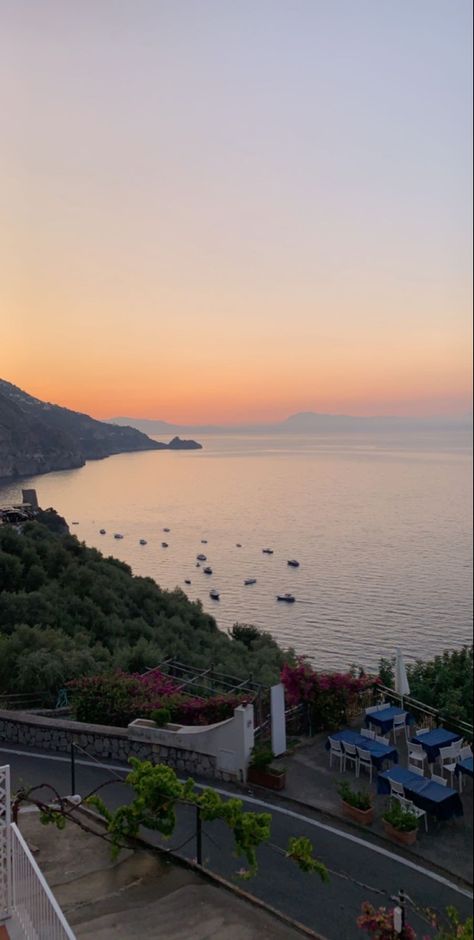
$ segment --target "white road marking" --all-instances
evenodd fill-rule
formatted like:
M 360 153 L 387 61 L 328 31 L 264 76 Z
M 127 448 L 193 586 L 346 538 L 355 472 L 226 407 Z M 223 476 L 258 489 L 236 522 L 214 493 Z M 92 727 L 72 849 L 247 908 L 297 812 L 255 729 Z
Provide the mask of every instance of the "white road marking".
M 286 808 L 252 797 L 237 794 L 213 785 L 214 790 L 224 796 L 231 798 L 240 798 L 244 802 L 261 807 L 273 813 L 277 813 L 297 820 L 363 847 L 435 881 L 471 900 L 473 899 L 473 893 L 450 881 L 441 875 L 396 854 L 382 847 L 368 842 L 356 836 Z M 59 762 L 70 764 L 70 756 L 51 755 L 0 747 L 0 753 Z M 75 764 L 94 768 L 117 771 L 125 774 L 129 773 L 129 768 L 122 765 L 85 760 L 76 758 Z M 212 785 L 195 784 L 200 790 Z

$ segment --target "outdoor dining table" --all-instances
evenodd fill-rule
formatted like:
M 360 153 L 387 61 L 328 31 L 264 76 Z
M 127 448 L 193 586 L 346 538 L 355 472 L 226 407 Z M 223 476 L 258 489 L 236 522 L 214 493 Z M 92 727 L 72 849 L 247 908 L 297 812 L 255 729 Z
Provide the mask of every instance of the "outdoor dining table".
M 454 816 L 458 817 L 463 816 L 463 806 L 458 792 L 448 787 L 444 787 L 428 778 L 422 777 L 402 767 L 397 766 L 378 774 L 377 781 L 378 794 L 390 794 L 390 779 L 403 785 L 406 797 L 411 800 L 415 805 L 441 820 L 449 820 Z
M 412 714 L 397 706 L 391 706 L 377 712 L 366 713 L 365 720 L 366 725 L 373 724 L 379 727 L 384 734 L 393 730 L 394 718 L 400 715 L 406 714 L 406 724 L 412 724 L 415 720 Z
M 330 735 L 330 737 L 341 742 L 343 746 L 347 743 L 370 752 L 373 765 L 378 770 L 382 769 L 384 762 L 388 760 L 398 764 L 399 757 L 397 749 L 395 747 L 378 742 L 362 735 L 358 732 L 350 729 L 345 729 Z M 330 750 L 330 744 L 329 739 L 326 743 L 326 749 Z
M 427 754 L 429 763 L 434 763 L 439 755 L 440 749 L 449 746 L 462 739 L 462 735 L 457 734 L 449 731 L 442 727 L 440 727 L 428 732 L 417 736 L 412 739 L 412 742 L 421 745 Z

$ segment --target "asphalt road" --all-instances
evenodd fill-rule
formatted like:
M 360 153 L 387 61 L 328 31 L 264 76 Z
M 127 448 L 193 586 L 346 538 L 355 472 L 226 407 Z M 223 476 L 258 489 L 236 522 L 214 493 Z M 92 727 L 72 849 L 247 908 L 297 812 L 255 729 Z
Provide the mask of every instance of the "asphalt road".
M 318 932 L 329 940 L 361 940 L 362 936 L 355 923 L 363 901 L 368 900 L 376 906 L 393 906 L 391 899 L 402 887 L 418 907 L 442 911 L 452 904 L 466 917 L 472 910 L 472 895 L 465 886 L 457 884 L 455 880 L 398 856 L 380 844 L 362 840 L 357 835 L 321 821 L 316 815 L 305 815 L 277 805 L 243 797 L 247 809 L 271 812 L 273 817 L 271 844 L 259 849 L 259 870 L 256 876 L 242 884 L 235 874 L 246 862 L 233 856 L 233 841 L 225 825 L 215 822 L 203 825 L 203 861 L 207 868 L 236 883 L 274 907 Z M 69 757 L 0 744 L 0 764 L 10 764 L 13 790 L 20 785 L 53 784 L 63 796 L 71 792 L 71 775 Z M 120 781 L 127 771 L 124 767 L 108 763 L 101 765 L 89 760 L 76 760 L 76 791 L 84 796 L 105 780 L 116 780 L 100 793 L 111 809 L 131 799 L 130 789 Z M 330 869 L 330 884 L 323 884 L 317 876 L 301 873 L 294 863 L 285 858 L 283 851 L 291 835 L 306 835 L 312 840 L 316 853 Z M 153 841 L 190 858 L 196 858 L 195 808 L 181 806 L 174 835 L 167 841 L 153 835 Z M 422 937 L 433 934 L 415 911 L 410 910 L 408 919 Z M 440 863 L 447 867 L 440 840 Z

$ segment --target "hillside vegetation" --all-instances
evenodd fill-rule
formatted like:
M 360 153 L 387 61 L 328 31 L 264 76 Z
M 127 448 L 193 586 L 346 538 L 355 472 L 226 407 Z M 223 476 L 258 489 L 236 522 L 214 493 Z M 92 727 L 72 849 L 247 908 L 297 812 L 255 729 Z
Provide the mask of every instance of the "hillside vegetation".
M 190 602 L 181 590 L 163 591 L 152 579 L 133 576 L 129 566 L 79 542 L 75 536 L 55 531 L 40 522 L 30 522 L 19 532 L 10 526 L 0 527 L 0 692 L 30 692 L 47 690 L 53 694 L 68 681 L 81 676 L 101 673 L 118 668 L 132 672 L 140 672 L 170 656 L 200 667 L 213 665 L 216 670 L 269 683 L 277 679 L 285 656 L 270 635 L 257 632 L 250 642 L 232 638 L 219 630 L 214 619 L 203 611 L 200 603 Z M 51 513 L 52 525 L 57 527 L 57 518 Z

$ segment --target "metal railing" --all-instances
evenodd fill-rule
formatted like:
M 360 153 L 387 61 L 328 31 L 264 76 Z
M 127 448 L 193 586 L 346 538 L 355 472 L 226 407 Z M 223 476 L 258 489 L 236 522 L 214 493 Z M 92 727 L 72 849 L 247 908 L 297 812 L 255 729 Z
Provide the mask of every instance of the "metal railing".
M 382 693 L 383 697 L 403 706 L 406 710 L 411 712 L 417 717 L 423 717 L 430 726 L 437 727 L 441 725 L 456 733 L 461 734 L 472 740 L 474 730 L 472 725 L 459 719 L 452 718 L 444 712 L 426 704 L 421 702 L 409 695 L 401 696 L 401 694 L 383 685 L 378 684 L 373 688 L 378 693 Z
M 11 911 L 26 940 L 75 940 L 75 936 L 24 839 L 16 825 L 12 823 L 10 827 L 11 831 Z

